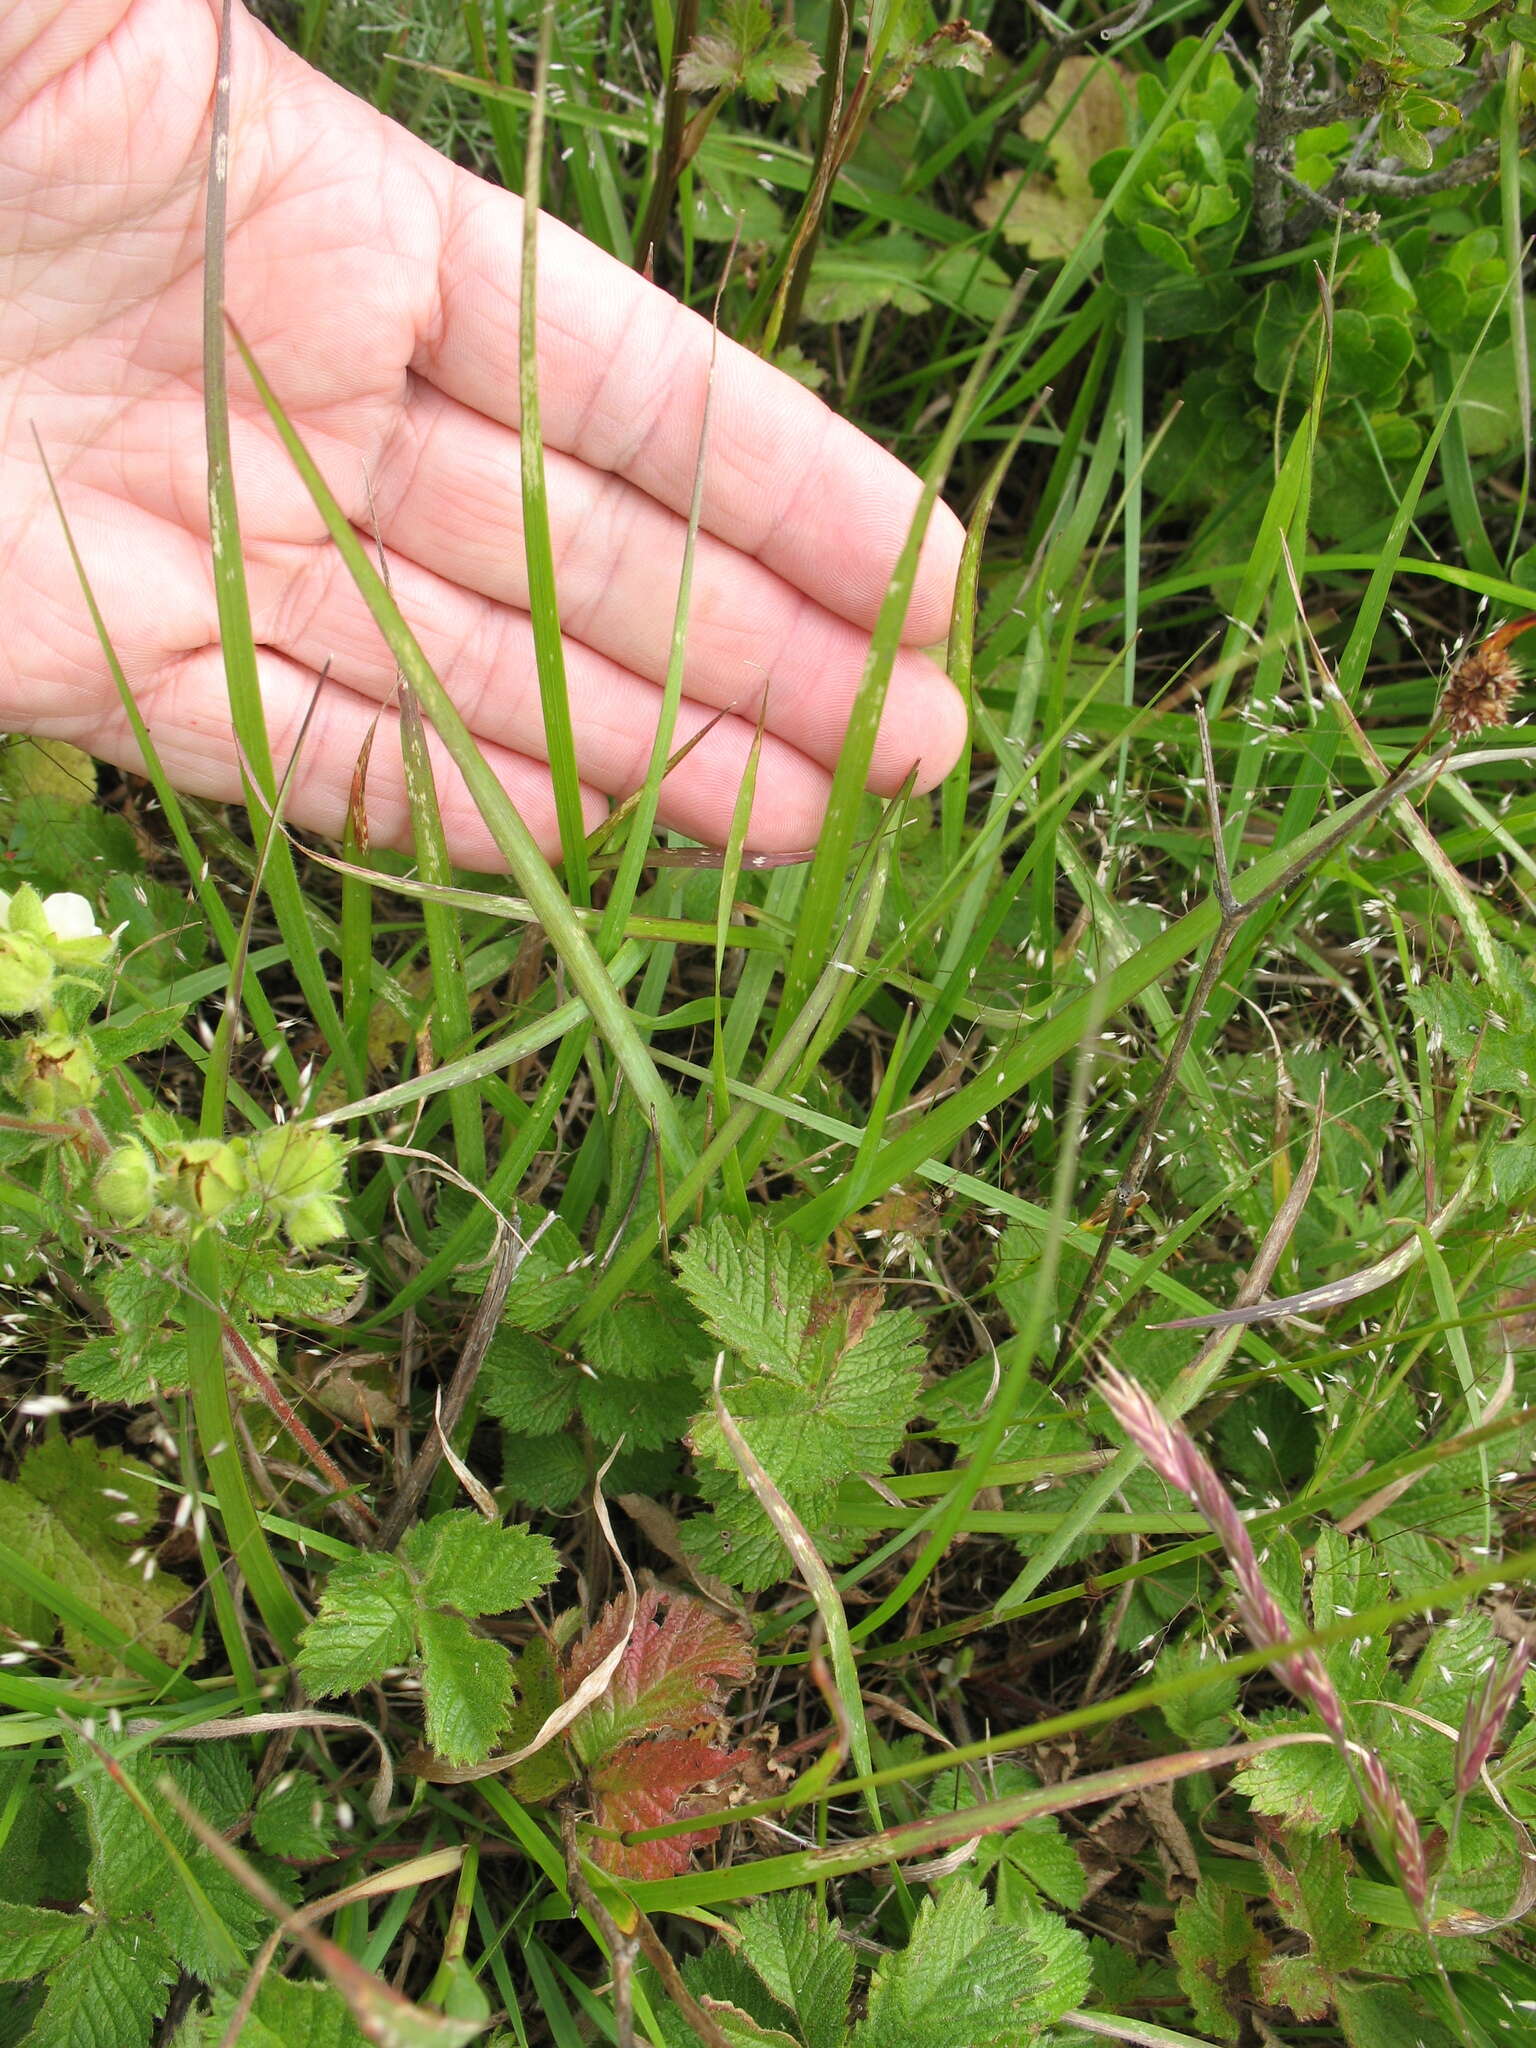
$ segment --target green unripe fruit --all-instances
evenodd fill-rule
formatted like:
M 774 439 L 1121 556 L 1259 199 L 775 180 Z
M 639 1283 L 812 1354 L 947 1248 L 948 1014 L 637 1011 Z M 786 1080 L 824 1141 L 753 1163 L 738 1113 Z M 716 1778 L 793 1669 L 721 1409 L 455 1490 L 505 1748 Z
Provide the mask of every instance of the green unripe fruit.
M 339 1199 L 349 1147 L 334 1133 L 304 1125 L 282 1124 L 259 1133 L 250 1143 L 251 1179 L 277 1213 L 291 1246 L 306 1251 L 344 1234 L 345 1226 Z
M 101 1092 L 101 1076 L 90 1046 L 69 1034 L 55 1031 L 34 1035 L 20 1044 L 11 1083 L 27 1111 L 40 1120 L 54 1120 L 92 1101 Z
M 159 1176 L 150 1154 L 137 1142 L 129 1141 L 118 1146 L 109 1156 L 97 1176 L 94 1189 L 97 1206 L 109 1220 L 130 1228 L 142 1223 L 156 1204 Z
M 163 1156 L 167 1197 L 195 1217 L 210 1220 L 219 1216 L 247 1191 L 248 1181 L 240 1144 L 207 1138 L 185 1141 L 168 1149 Z
M 12 1017 L 44 1010 L 51 1000 L 55 976 L 55 964 L 52 956 L 42 941 L 28 932 L 0 929 L 0 1015 Z

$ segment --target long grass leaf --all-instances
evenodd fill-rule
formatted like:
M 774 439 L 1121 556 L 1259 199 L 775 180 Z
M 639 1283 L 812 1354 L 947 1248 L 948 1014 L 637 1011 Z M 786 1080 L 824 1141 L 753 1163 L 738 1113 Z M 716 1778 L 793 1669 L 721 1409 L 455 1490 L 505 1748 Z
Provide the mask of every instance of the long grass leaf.
M 529 830 L 479 750 L 467 726 L 434 672 L 244 341 L 237 333 L 235 341 L 258 393 L 400 668 L 411 682 L 477 806 L 499 850 L 557 950 L 570 977 L 643 1106 L 654 1115 L 665 1153 L 676 1165 L 684 1165 L 691 1156 L 669 1092 L 660 1081 L 646 1047 L 599 956 Z

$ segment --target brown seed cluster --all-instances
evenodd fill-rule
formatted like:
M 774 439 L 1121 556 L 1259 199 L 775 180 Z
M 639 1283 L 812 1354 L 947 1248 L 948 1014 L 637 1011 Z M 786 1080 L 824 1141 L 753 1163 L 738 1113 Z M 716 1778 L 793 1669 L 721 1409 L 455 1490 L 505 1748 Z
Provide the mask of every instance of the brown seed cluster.
M 1536 613 L 1506 622 L 1463 658 L 1451 675 L 1441 700 L 1441 718 L 1446 731 L 1458 739 L 1490 727 L 1506 725 L 1523 680 L 1508 650 L 1510 642 L 1536 624 Z

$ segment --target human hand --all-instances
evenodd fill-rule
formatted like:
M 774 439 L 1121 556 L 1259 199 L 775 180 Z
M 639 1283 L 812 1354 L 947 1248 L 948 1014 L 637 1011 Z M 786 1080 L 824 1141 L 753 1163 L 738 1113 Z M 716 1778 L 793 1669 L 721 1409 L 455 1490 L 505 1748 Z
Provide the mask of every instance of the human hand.
M 129 767 L 140 761 L 83 600 L 31 435 L 40 437 L 115 648 L 172 782 L 189 793 L 235 800 L 242 784 L 225 692 L 208 537 L 201 359 L 202 211 L 218 30 L 217 0 L 0 0 L 0 691 L 0 727 L 63 738 Z M 227 283 L 228 308 L 348 515 L 370 539 L 376 514 L 396 602 L 545 851 L 559 850 L 526 602 L 517 422 L 520 202 L 464 172 L 322 77 L 240 12 L 235 19 Z M 726 837 L 765 688 L 766 726 L 749 847 L 783 852 L 813 843 L 877 610 L 919 495 L 912 475 L 792 381 L 724 339 L 716 367 L 678 746 L 724 708 L 728 714 L 662 784 L 661 821 L 707 843 Z M 707 323 L 558 223 L 539 229 L 539 365 L 549 498 L 575 739 L 589 827 L 645 776 L 666 671 L 712 341 Z M 231 428 L 246 567 L 273 758 L 284 761 L 328 662 L 288 802 L 295 823 L 339 834 L 360 744 L 394 684 L 394 662 L 235 359 L 231 361 Z M 874 788 L 931 787 L 956 761 L 965 725 L 959 695 L 919 648 L 944 635 L 960 547 L 959 523 L 941 506 L 932 520 L 874 756 Z M 369 825 L 376 843 L 410 844 L 398 745 L 382 725 L 368 772 Z M 502 863 L 456 771 L 434 744 L 449 851 L 463 865 Z

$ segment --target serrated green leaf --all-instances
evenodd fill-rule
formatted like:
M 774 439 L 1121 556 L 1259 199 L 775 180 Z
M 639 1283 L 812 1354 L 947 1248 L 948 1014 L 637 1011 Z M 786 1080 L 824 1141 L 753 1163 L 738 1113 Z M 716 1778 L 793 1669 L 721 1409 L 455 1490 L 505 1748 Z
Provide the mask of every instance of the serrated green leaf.
M 1261 1841 L 1260 1853 L 1275 1904 L 1291 1928 L 1307 1939 L 1308 1954 L 1265 1959 L 1259 1966 L 1259 1982 L 1269 1996 L 1289 2006 L 1299 2019 L 1317 2021 L 1333 2009 L 1339 1975 L 1360 1965 L 1366 1952 L 1367 1923 L 1350 1905 L 1348 1891 L 1349 1869 L 1342 1846 L 1336 1838 L 1292 1833 L 1280 1843 Z
M 326 1983 L 289 1981 L 274 1974 L 265 1978 L 239 2036 L 240 2048 L 368 2048 L 367 2040 L 339 1992 Z M 218 2048 L 225 2038 L 234 2010 L 237 1994 L 223 1991 L 214 2001 L 210 2012 L 201 2019 L 195 2040 L 186 2048 Z
M 1353 1823 L 1358 1814 L 1358 1801 L 1346 1765 L 1329 1744 L 1305 1743 L 1275 1748 L 1255 1757 L 1234 1775 L 1234 1786 L 1251 1802 L 1256 1812 L 1282 1817 L 1294 1827 L 1308 1831 L 1337 1832 Z M 1256 1735 L 1267 1736 L 1297 1730 L 1315 1732 L 1318 1724 L 1309 1714 L 1283 1710 L 1258 1716 L 1247 1724 Z
M 591 1286 L 591 1258 L 565 1223 L 557 1217 L 550 1221 L 535 1214 L 535 1220 L 520 1223 L 528 1248 L 509 1287 L 501 1318 L 504 1327 L 534 1332 L 550 1329 L 562 1322 L 576 1309 Z M 458 1281 L 461 1292 L 482 1293 L 486 1271 L 480 1269 Z
M 70 1383 L 99 1402 L 138 1406 L 159 1394 L 183 1391 L 187 1382 L 187 1341 L 184 1333 L 177 1331 L 151 1337 L 130 1350 L 117 1335 L 89 1338 L 62 1361 L 62 1370 Z
M 512 1430 L 533 1437 L 552 1435 L 563 1429 L 573 1413 L 575 1373 L 569 1362 L 538 1336 L 502 1324 L 492 1335 L 481 1370 L 479 1390 L 483 1407 Z
M 1221 2041 L 1236 2041 L 1241 2029 L 1241 2015 L 1228 1988 L 1233 1972 L 1259 1957 L 1262 1945 L 1247 1916 L 1241 1894 L 1233 1888 L 1202 1879 L 1193 1898 L 1178 1904 L 1170 1944 L 1177 1965 L 1179 1982 L 1191 2004 L 1198 2027 Z
M 502 1497 L 528 1508 L 551 1510 L 566 1508 L 590 1491 L 591 1471 L 582 1445 L 572 1434 L 528 1435 L 507 1431 L 502 1436 Z
M 691 1518 L 683 1525 L 683 1540 L 688 1556 L 701 1570 L 747 1591 L 760 1590 L 783 1581 L 787 1558 L 782 1540 L 756 1497 L 745 1490 L 736 1474 L 701 1464 L 696 1476 L 700 1495 L 711 1511 Z M 788 1502 L 815 1539 L 819 1553 L 829 1566 L 844 1563 L 862 1547 L 863 1538 L 838 1522 L 834 1489 L 807 1490 L 783 1487 Z
M 85 1941 L 95 1924 L 85 1915 L 59 1912 L 29 1905 L 0 1902 L 0 1981 L 15 1984 L 52 1969 Z
M 743 68 L 742 85 L 749 97 L 760 104 L 772 104 L 782 93 L 796 98 L 805 93 L 821 74 L 821 64 L 808 44 L 780 30 L 771 44 L 758 51 Z
M 716 1338 L 761 1372 L 798 1384 L 801 1355 L 814 1306 L 831 1294 L 828 1278 L 822 1264 L 796 1240 L 720 1216 L 694 1230 L 676 1259 L 680 1284 Z
M 1351 2048 L 1400 2048 L 1411 2041 L 1413 2048 L 1464 2048 L 1465 2030 L 1452 2031 L 1437 2015 L 1418 1986 L 1411 1984 L 1346 1984 L 1340 1986 L 1338 2019 Z M 1436 1957 L 1443 1946 L 1454 1953 L 1458 1944 L 1436 1944 Z
M 1489 1615 L 1476 1610 L 1435 1627 L 1417 1659 L 1401 1695 L 1408 1712 L 1391 1718 L 1389 1758 L 1393 1777 L 1412 1809 L 1423 1814 L 1452 1793 L 1454 1772 L 1454 1749 L 1439 1732 L 1439 1726 L 1459 1726 L 1468 1702 L 1501 1649 Z
M 148 2048 L 155 2024 L 165 2009 L 176 1970 L 167 1947 L 147 1921 L 97 1924 L 89 1940 L 64 1959 L 51 1975 L 45 1999 L 27 2041 L 27 2048 Z
M 356 1267 L 332 1261 L 315 1265 L 297 1264 L 293 1256 L 275 1245 L 243 1246 L 239 1258 L 232 1262 L 240 1303 L 262 1321 L 291 1318 L 327 1322 L 343 1312 L 356 1298 L 362 1280 Z
M 1238 1698 L 1238 1681 L 1223 1668 L 1220 1655 L 1212 1645 L 1192 1635 L 1163 1649 L 1156 1661 L 1156 1679 L 1186 1678 L 1199 1671 L 1202 1675 L 1197 1686 L 1163 1702 L 1161 1710 L 1177 1740 L 1192 1747 L 1210 1746 L 1227 1739 Z
M 500 1614 L 529 1603 L 558 1573 L 561 1562 L 549 1538 L 531 1534 L 525 1524 L 503 1526 L 490 1523 L 474 1510 L 455 1510 L 434 1517 L 414 1527 L 401 1542 L 399 1555 L 418 1576 L 417 1599 L 429 1606 L 447 1606 L 469 1616 Z
M 1087 1876 L 1072 1844 L 1054 1817 L 1040 1816 L 979 1842 L 971 1869 L 979 1880 L 997 1871 L 996 1901 L 1001 1918 L 1011 1920 L 1016 1916 L 1004 1907 L 1018 1898 L 1024 1909 L 1041 1895 L 1070 1910 L 1077 1910 L 1087 1893 Z M 928 1782 L 925 1810 L 931 1813 L 952 1812 L 976 1802 L 976 1782 L 968 1772 L 949 1770 L 935 1773 Z M 1007 1799 L 1039 1788 L 1039 1779 L 1027 1767 L 1005 1759 L 994 1760 L 987 1768 L 985 1782 L 988 1799 Z M 917 1742 L 908 1749 L 892 1744 L 892 1760 L 922 1753 Z
M 1071 2005 L 1084 1980 L 1075 1973 L 1070 1984 L 1054 1971 L 1037 1945 L 1018 1927 L 1000 1924 L 980 1888 L 966 1879 L 949 1883 L 940 1898 L 924 1900 L 907 1947 L 881 1960 L 871 1981 L 866 2017 L 851 2036 L 855 2048 L 908 2048 L 920 2041 L 924 2048 L 1010 2048 L 1027 2029 L 1044 2024 Z
M 602 1373 L 648 1383 L 703 1370 L 712 1363 L 713 1347 L 707 1342 L 685 1294 L 657 1269 L 646 1274 L 644 1287 L 624 1296 L 583 1335 L 584 1362 Z
M 251 1802 L 251 1773 L 237 1755 L 195 1754 L 168 1760 L 156 1754 L 116 1760 L 114 1778 L 89 1747 L 71 1737 L 66 1744 L 74 1764 L 91 1846 L 90 1890 L 93 1908 L 113 1922 L 147 1918 L 180 1966 L 212 1982 L 228 1968 L 230 1951 L 248 1953 L 268 1924 L 265 1911 L 194 1837 L 157 1788 L 157 1780 L 167 1774 L 214 1828 L 231 1827 Z M 138 1791 L 136 1799 L 120 1780 L 126 1780 Z
M 104 1069 L 160 1049 L 174 1037 L 187 1012 L 184 1004 L 149 1011 L 129 1025 L 96 1025 L 89 1031 L 88 1036 L 99 1065 Z
M 11 1753 L 0 1757 L 0 1807 L 10 1820 L 0 1844 L 0 1898 L 17 1903 L 68 1902 L 83 1900 L 88 1888 L 88 1855 L 79 1803 L 73 1795 L 57 1791 L 51 1769 L 32 1757 Z
M 684 1436 L 698 1402 L 698 1389 L 694 1381 L 677 1378 L 652 1383 L 606 1375 L 591 1379 L 583 1374 L 577 1381 L 577 1406 L 582 1419 L 597 1441 L 612 1444 L 621 1438 L 631 1450 L 675 1447 Z
M 800 2048 L 795 2037 L 779 2029 L 765 2027 L 744 2010 L 729 2003 L 715 2000 L 706 1995 L 698 2001 L 730 2048 Z
M 302 1633 L 295 1667 L 310 1695 L 317 1698 L 354 1691 L 378 1678 L 384 1671 L 407 1661 L 413 1653 L 416 1606 L 411 1582 L 399 1561 L 391 1556 L 363 1554 L 334 1563 L 326 1579 L 319 1611 Z
M 428 1608 L 419 1615 L 417 1625 L 422 1655 L 427 1737 L 434 1751 L 452 1763 L 475 1762 L 490 1753 L 506 1725 L 512 1699 L 512 1665 L 506 1646 L 476 1633 L 462 1616 Z
M 122 1397 L 137 1401 L 146 1399 L 157 1384 L 167 1391 L 179 1391 L 186 1383 L 186 1348 L 182 1312 L 185 1295 L 185 1280 L 180 1248 L 163 1239 L 139 1238 L 134 1257 L 113 1269 L 99 1285 L 116 1334 L 118 1383 L 137 1390 Z
M 770 1378 L 735 1378 L 725 1388 L 725 1404 L 754 1451 L 783 1490 L 827 1488 L 860 1471 L 886 1471 L 916 1407 L 922 1358 L 917 1320 L 908 1310 L 880 1314 L 843 1349 L 848 1333 L 840 1317 L 812 1335 L 800 1364 L 801 1384 L 796 1388 Z M 734 1469 L 734 1461 L 712 1413 L 704 1414 L 689 1434 L 696 1453 L 723 1468 Z
M 309 1771 L 286 1772 L 263 1792 L 252 1817 L 252 1834 L 258 1846 L 269 1855 L 304 1860 L 320 1860 L 329 1854 L 337 1828 L 334 1807 L 319 1780 Z
M 804 2048 L 840 2048 L 846 2034 L 854 1971 L 854 1953 L 831 1926 L 820 1901 L 808 1893 L 786 1891 L 769 1895 L 741 1915 L 737 1923 L 742 1955 L 780 2005 L 793 2014 Z
M 791 2028 L 790 2012 L 769 1994 L 762 1981 L 735 1946 L 722 1939 L 711 1943 L 685 1961 L 683 1972 L 686 1987 L 712 2015 L 735 2014 L 772 2041 L 777 2037 L 803 2048 Z M 695 2048 L 697 2037 L 675 2007 L 660 2013 L 667 2048 Z M 739 2024 L 734 2018 L 722 2025 Z
M 775 23 L 771 10 L 760 0 L 728 0 L 707 29 L 696 36 L 680 61 L 677 72 L 678 85 L 686 92 L 716 92 L 739 88 L 760 104 L 772 103 L 781 92 L 796 96 L 805 93 L 820 75 L 820 63 L 809 46 Z

